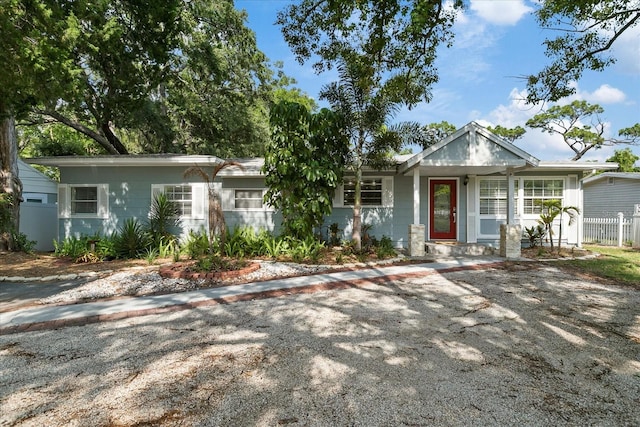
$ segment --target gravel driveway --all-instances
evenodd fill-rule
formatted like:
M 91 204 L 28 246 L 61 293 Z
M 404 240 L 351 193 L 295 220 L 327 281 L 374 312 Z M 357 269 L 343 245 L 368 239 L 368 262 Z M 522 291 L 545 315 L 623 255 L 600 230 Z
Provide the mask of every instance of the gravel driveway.
M 0 425 L 90 426 L 195 425 L 211 426 L 446 425 L 639 425 L 640 417 L 640 292 L 628 287 L 607 286 L 584 280 L 545 264 L 523 263 L 485 270 L 464 271 L 351 288 L 230 304 L 63 329 L 0 336 Z

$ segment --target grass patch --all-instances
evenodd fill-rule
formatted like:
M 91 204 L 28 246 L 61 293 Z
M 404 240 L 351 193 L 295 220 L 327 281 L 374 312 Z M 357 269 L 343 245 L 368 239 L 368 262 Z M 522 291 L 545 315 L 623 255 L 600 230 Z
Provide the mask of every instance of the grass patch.
M 634 285 L 640 289 L 640 250 L 629 248 L 608 247 L 602 246 L 584 246 L 589 250 L 602 254 L 598 258 L 583 260 L 569 260 L 559 262 L 563 265 L 567 265 L 578 269 L 586 273 L 614 281 L 620 284 Z

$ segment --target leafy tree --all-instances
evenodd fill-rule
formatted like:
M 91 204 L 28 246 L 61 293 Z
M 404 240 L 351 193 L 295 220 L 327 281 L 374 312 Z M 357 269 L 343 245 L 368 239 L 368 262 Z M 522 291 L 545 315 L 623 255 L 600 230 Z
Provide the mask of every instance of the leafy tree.
M 618 134 L 624 138 L 621 142 L 636 144 L 640 141 L 640 123 L 637 123 L 631 127 L 621 129 Z
M 144 8 L 132 0 L 115 2 L 101 0 L 96 2 L 60 2 L 64 20 L 67 25 L 66 37 L 72 42 L 73 51 L 61 60 L 69 62 L 74 71 L 69 90 L 65 91 L 62 97 L 40 105 L 37 111 L 58 121 L 93 139 L 110 154 L 127 154 L 128 151 L 115 129 L 136 128 L 135 112 L 144 111 L 153 92 L 166 78 L 174 52 L 179 46 L 182 22 L 180 16 L 182 0 L 153 0 L 145 3 Z
M 183 152 L 213 154 L 223 157 L 239 157 L 261 155 L 269 136 L 269 125 L 268 108 L 274 82 L 265 55 L 258 50 L 254 33 L 245 26 L 246 12 L 235 10 L 232 1 L 209 2 L 199 0 L 186 4 L 182 15 L 185 29 L 180 46 L 180 54 L 174 58 L 173 73 L 164 93 L 168 114 L 175 125 L 178 147 Z
M 281 25 L 283 35 L 299 62 L 303 63 L 314 56 L 314 68 L 318 73 L 330 69 L 352 54 L 361 55 L 375 68 L 376 73 L 385 76 L 384 90 L 392 101 L 413 105 L 422 100 L 429 100 L 431 96 L 430 88 L 438 79 L 435 66 L 436 50 L 440 44 L 451 45 L 453 34 L 451 30 L 456 14 L 463 4 L 461 0 L 450 2 L 415 0 L 406 1 L 394 0 L 363 1 L 304 0 L 288 6 L 278 14 L 276 23 Z
M 358 251 L 362 246 L 361 232 L 362 226 L 361 210 L 362 206 L 361 193 L 361 185 L 363 168 L 366 164 L 374 169 L 381 169 L 391 164 L 393 160 L 391 154 L 399 151 L 404 144 L 423 140 L 423 129 L 416 123 L 405 122 L 391 125 L 389 121 L 399 109 L 399 103 L 393 101 L 381 87 L 376 80 L 371 65 L 364 61 L 358 62 L 353 60 L 338 66 L 340 81 L 329 84 L 322 89 L 320 97 L 327 100 L 335 111 L 343 116 L 350 147 L 348 164 L 355 176 L 355 194 L 353 212 L 353 229 L 352 238 Z
M 616 171 L 619 172 L 640 172 L 640 167 L 635 167 L 635 162 L 640 159 L 640 157 L 634 154 L 629 148 L 624 148 L 626 149 L 615 150 L 614 155 L 607 159 L 607 162 L 613 162 L 618 163 L 619 167 Z
M 14 249 L 12 234 L 19 230 L 19 207 L 22 196 L 22 185 L 18 175 L 18 151 L 16 125 L 16 118 L 22 118 L 32 106 L 41 102 L 56 101 L 64 91 L 69 90 L 68 82 L 72 79 L 74 69 L 66 59 L 73 50 L 64 11 L 54 2 L 1 1 L 0 6 L 0 61 L 2 68 L 0 75 L 0 216 L 3 220 L 0 224 L 0 250 Z
M 462 0 L 450 2 L 416 0 L 404 1 L 395 0 L 365 1 L 303 0 L 288 6 L 278 14 L 277 24 L 281 25 L 283 36 L 301 64 L 313 57 L 315 72 L 322 72 L 337 65 L 341 81 L 324 88 L 321 97 L 326 98 L 337 111 L 343 114 L 348 125 L 352 149 L 351 165 L 356 177 L 353 236 L 357 248 L 361 249 L 361 216 L 360 181 L 365 160 L 374 166 L 388 160 L 389 151 L 398 151 L 402 142 L 400 127 L 387 133 L 387 121 L 400 105 L 412 106 L 422 100 L 429 101 L 431 97 L 431 86 L 439 79 L 434 65 L 438 46 L 451 44 L 453 37 L 451 29 L 458 9 L 462 7 Z
M 528 102 L 535 103 L 543 100 L 554 101 L 575 93 L 575 87 L 571 82 L 579 80 L 585 70 L 601 71 L 615 61 L 613 56 L 608 55 L 615 43 L 623 33 L 635 27 L 640 21 L 640 9 L 636 0 L 543 0 L 536 12 L 537 19 L 541 26 L 562 33 L 558 37 L 545 40 L 546 54 L 553 62 L 537 74 L 528 76 Z
M 501 126 L 500 124 L 495 127 L 486 127 L 489 131 L 505 139 L 513 144 L 517 140 L 523 137 L 526 132 L 526 130 L 520 126 L 516 126 L 515 128 L 506 128 Z
M 432 123 L 424 126 L 423 133 L 424 131 L 424 140 L 422 144 L 422 148 L 425 149 L 430 146 L 442 140 L 456 131 L 456 126 L 446 121 L 443 121 L 439 123 Z
M 323 109 L 316 113 L 311 113 L 307 107 L 301 104 L 282 101 L 271 109 L 272 138 L 267 147 L 263 171 L 266 175 L 265 182 L 268 188 L 265 198 L 268 204 L 282 211 L 284 234 L 303 240 L 313 236 L 314 228 L 322 224 L 324 216 L 331 213 L 334 191 L 341 182 L 348 142 L 343 131 L 343 121 L 339 115 L 327 109 Z
M 554 105 L 547 110 L 534 116 L 526 122 L 527 127 L 538 128 L 547 133 L 561 135 L 566 143 L 575 154 L 572 160 L 578 160 L 592 148 L 599 148 L 604 145 L 610 145 L 618 143 L 634 143 L 633 137 L 624 140 L 606 138 L 603 136 L 605 129 L 605 124 L 599 116 L 605 110 L 599 105 L 589 103 L 583 100 L 577 100 L 567 105 Z M 590 124 L 583 124 L 584 120 L 589 120 Z M 632 128 L 628 128 L 630 134 L 633 134 Z

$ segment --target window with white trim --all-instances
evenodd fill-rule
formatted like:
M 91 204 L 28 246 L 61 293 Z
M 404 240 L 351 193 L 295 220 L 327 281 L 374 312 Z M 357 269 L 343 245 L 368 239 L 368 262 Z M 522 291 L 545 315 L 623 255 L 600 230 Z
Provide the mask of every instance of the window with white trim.
M 564 179 L 523 179 L 523 213 L 528 214 L 539 215 L 542 211 L 542 203 L 547 200 L 556 199 L 562 201 L 564 196 Z
M 205 200 L 206 184 L 202 183 L 183 183 L 179 184 L 152 184 L 152 196 L 158 193 L 164 193 L 169 201 L 173 202 L 177 207 L 180 213 L 180 217 L 184 219 L 204 219 L 205 211 Z
M 234 192 L 234 209 L 263 209 L 263 189 L 235 189 Z
M 383 191 L 382 186 L 382 180 L 378 178 L 379 179 L 366 179 L 361 182 L 361 200 L 362 206 L 381 206 L 382 204 Z M 355 180 L 345 181 L 344 186 L 344 206 L 353 206 L 355 201 Z
M 163 191 L 169 201 L 173 202 L 177 207 L 180 213 L 180 216 L 189 217 L 192 215 L 193 199 L 192 185 L 164 185 Z
M 58 209 L 60 218 L 69 218 L 73 217 L 84 218 L 107 218 L 109 209 L 108 204 L 108 184 L 60 184 L 58 188 Z
M 507 215 L 507 208 L 508 186 L 506 179 L 479 179 L 479 211 L 480 215 Z M 518 180 L 514 180 L 514 211 L 517 215 Z
M 361 181 L 361 199 L 363 207 L 394 207 L 394 199 L 393 188 L 394 181 L 393 177 L 388 176 L 386 177 L 367 177 Z M 348 177 L 336 189 L 333 204 L 334 207 L 349 207 L 353 206 L 355 197 L 355 181 L 353 177 Z

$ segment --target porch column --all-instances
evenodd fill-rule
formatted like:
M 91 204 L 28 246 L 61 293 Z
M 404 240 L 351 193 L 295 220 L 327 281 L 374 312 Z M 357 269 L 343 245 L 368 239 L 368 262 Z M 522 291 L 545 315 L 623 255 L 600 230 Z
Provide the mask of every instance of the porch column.
M 409 255 L 413 257 L 421 257 L 425 256 L 425 226 L 420 223 L 420 174 L 419 169 L 417 166 L 413 172 L 413 224 L 410 224 L 408 228 L 409 250 Z
M 507 168 L 507 174 L 506 172 L 507 182 L 507 219 L 506 224 L 513 224 L 515 210 L 514 203 L 514 198 L 515 194 L 513 172 L 513 168 Z
M 420 224 L 420 175 L 418 166 L 413 170 L 413 224 Z

